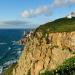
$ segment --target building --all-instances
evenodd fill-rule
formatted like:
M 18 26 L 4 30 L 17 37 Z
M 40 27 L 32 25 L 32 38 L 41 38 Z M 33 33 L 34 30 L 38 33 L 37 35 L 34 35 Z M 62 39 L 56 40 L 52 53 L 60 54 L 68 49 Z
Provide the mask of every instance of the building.
M 70 13 L 67 17 L 67 18 L 72 19 L 70 18 L 75 17 L 75 12 Z

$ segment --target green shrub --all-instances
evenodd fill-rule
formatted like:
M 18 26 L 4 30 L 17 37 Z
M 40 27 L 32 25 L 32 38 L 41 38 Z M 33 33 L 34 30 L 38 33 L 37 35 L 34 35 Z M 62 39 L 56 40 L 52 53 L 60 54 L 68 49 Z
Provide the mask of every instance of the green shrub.
M 64 63 L 60 66 L 54 70 L 50 71 L 46 70 L 45 72 L 40 74 L 41 75 L 75 75 L 75 57 L 71 57 L 73 58 L 70 58 L 64 61 Z
M 14 69 L 17 64 L 18 63 L 16 63 L 14 64 L 12 64 L 8 69 L 4 71 L 1 75 L 14 75 L 12 74 L 13 72 L 13 67 Z

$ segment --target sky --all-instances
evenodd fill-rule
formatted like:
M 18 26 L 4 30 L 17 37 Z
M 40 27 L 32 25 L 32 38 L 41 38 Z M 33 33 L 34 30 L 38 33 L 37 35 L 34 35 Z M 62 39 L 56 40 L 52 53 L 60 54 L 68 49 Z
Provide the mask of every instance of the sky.
M 43 24 L 56 19 L 63 17 L 67 15 L 72 12 L 75 12 L 75 0 L 0 0 L 0 28 L 34 28 L 40 25 L 41 24 Z

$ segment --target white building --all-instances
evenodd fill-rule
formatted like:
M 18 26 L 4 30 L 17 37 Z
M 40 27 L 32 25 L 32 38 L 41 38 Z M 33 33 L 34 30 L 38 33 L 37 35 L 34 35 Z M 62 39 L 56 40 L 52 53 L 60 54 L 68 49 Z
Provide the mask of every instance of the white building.
M 70 13 L 67 17 L 67 18 L 72 19 L 70 18 L 75 17 L 75 12 Z

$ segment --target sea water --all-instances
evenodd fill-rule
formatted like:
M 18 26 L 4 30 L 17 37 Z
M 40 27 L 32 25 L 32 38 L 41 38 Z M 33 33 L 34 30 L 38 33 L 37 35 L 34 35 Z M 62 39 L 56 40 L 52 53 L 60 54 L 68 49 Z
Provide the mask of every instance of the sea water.
M 19 41 L 24 35 L 23 36 L 24 32 L 28 32 L 32 30 L 30 29 L 0 29 L 0 72 L 1 74 L 2 70 L 6 68 L 10 65 L 16 62 L 21 54 L 23 49 L 23 45 L 17 44 L 16 45 L 16 41 Z

